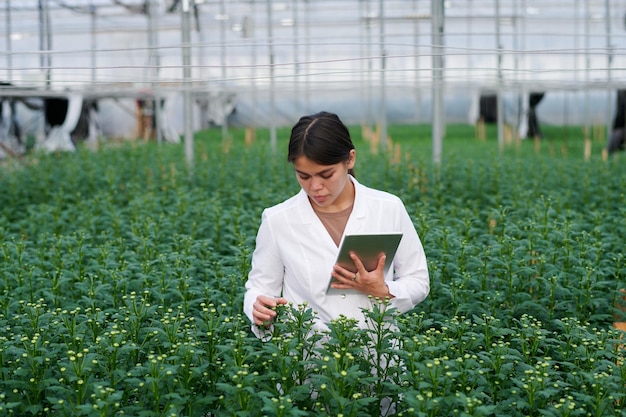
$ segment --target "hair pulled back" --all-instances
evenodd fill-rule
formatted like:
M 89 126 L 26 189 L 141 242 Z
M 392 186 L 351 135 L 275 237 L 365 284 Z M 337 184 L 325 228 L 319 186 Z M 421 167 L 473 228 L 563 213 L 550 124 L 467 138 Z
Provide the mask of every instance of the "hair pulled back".
M 350 160 L 350 152 L 354 147 L 348 129 L 336 114 L 323 111 L 314 114 L 301 117 L 292 129 L 288 149 L 288 161 L 292 163 L 298 158 L 302 156 L 320 165 L 332 165 Z M 349 173 L 354 176 L 352 168 Z

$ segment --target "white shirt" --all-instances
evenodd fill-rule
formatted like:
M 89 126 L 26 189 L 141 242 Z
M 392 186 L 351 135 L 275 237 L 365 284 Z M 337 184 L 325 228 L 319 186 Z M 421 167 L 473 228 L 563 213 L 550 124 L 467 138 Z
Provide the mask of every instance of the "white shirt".
M 279 204 L 264 210 L 256 239 L 256 246 L 252 259 L 252 267 L 245 285 L 244 312 L 252 322 L 252 332 L 261 337 L 252 315 L 253 305 L 258 295 L 283 297 L 297 305 L 304 303 L 317 314 L 316 328 L 323 330 L 328 322 L 342 315 L 359 320 L 360 325 L 364 326 L 364 316 L 360 308 L 371 308 L 372 300 L 365 294 L 326 295 L 326 292 L 339 249 L 314 211 L 305 191 L 301 190 L 298 194 Z M 390 193 L 372 189 L 358 183 L 354 177 L 349 176 L 355 187 L 355 197 L 354 206 L 343 234 L 386 233 L 400 232 L 404 234 L 385 280 L 393 297 L 390 304 L 400 312 L 406 312 L 425 299 L 429 292 L 429 277 L 426 258 L 420 239 L 402 201 Z

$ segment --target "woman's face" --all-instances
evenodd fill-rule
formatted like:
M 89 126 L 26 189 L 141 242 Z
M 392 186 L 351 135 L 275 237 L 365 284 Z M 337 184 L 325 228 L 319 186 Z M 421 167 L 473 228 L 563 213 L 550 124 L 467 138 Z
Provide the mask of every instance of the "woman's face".
M 352 184 L 348 176 L 348 170 L 353 168 L 355 163 L 355 150 L 351 150 L 349 160 L 332 165 L 321 165 L 312 161 L 304 156 L 299 157 L 294 160 L 294 165 L 297 179 L 302 188 L 307 194 L 310 200 L 323 212 L 336 212 L 347 208 L 353 203 L 354 195 Z

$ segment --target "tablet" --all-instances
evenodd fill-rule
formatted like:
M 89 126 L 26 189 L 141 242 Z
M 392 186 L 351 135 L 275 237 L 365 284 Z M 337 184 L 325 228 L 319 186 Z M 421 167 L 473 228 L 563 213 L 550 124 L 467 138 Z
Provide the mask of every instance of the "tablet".
M 350 252 L 355 252 L 363 264 L 366 270 L 370 271 L 375 269 L 377 264 L 378 259 L 381 254 L 386 254 L 386 259 L 384 269 L 385 276 L 390 268 L 400 241 L 402 237 L 402 233 L 392 233 L 390 234 L 369 234 L 347 235 L 344 237 L 337 259 L 335 263 L 353 272 L 356 272 L 356 267 L 350 256 Z M 340 294 L 359 293 L 358 291 L 349 289 L 337 289 L 329 287 L 335 279 L 332 275 L 327 290 L 327 294 Z

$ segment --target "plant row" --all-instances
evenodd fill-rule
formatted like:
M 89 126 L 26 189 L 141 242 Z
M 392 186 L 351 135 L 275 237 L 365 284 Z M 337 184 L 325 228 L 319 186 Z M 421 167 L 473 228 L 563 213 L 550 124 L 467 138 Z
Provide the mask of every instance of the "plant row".
M 426 250 L 431 278 L 431 295 L 412 312 L 396 317 L 380 299 L 370 317 L 370 329 L 357 329 L 349 319 L 340 318 L 323 335 L 311 331 L 313 312 L 301 305 L 282 308 L 270 342 L 256 340 L 242 311 L 243 291 L 261 211 L 298 191 L 297 182 L 283 152 L 271 150 L 262 139 L 247 145 L 237 138 L 230 144 L 213 137 L 197 139 L 195 164 L 188 166 L 179 146 L 127 144 L 93 153 L 83 150 L 73 154 L 31 155 L 25 165 L 5 164 L 0 170 L 0 397 L 0 415 L 66 416 L 349 415 L 601 416 L 623 415 L 626 381 L 621 333 L 611 329 L 614 321 L 625 321 L 623 237 L 626 233 L 626 170 L 617 158 L 609 161 L 511 151 L 498 152 L 493 143 L 480 143 L 461 137 L 447 141 L 443 164 L 431 164 L 429 143 L 394 134 L 395 152 L 374 152 L 356 131 L 357 177 L 362 183 L 398 194 L 407 206 Z

